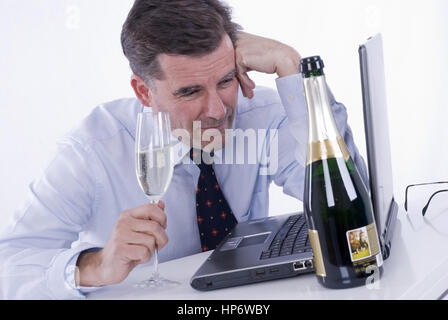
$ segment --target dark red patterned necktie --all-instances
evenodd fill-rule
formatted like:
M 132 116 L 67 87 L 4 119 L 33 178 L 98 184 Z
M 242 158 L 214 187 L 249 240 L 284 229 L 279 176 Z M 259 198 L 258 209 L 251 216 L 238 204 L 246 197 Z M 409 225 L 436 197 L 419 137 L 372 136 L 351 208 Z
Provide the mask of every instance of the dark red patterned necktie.
M 197 160 L 201 152 L 191 149 L 190 156 L 198 166 L 200 170 L 200 175 L 198 181 L 196 193 L 196 201 L 197 219 L 201 242 L 202 251 L 208 251 L 216 248 L 224 237 L 236 226 L 237 221 L 218 184 L 212 165 Z

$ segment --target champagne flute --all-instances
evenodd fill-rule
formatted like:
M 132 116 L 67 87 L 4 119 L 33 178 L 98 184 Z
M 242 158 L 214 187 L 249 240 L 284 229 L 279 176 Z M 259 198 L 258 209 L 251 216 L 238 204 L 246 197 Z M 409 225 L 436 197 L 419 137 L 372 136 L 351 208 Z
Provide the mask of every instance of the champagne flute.
M 168 188 L 172 178 L 173 172 L 171 133 L 169 114 L 165 112 L 160 112 L 154 113 L 150 111 L 146 111 L 138 113 L 135 146 L 135 156 L 136 174 L 141 188 L 151 203 L 155 204 L 161 199 Z M 154 272 L 150 278 L 135 285 L 140 288 L 155 287 L 164 287 L 168 285 L 174 285 L 178 283 L 166 279 L 159 274 L 158 267 L 158 251 L 157 246 L 154 251 Z

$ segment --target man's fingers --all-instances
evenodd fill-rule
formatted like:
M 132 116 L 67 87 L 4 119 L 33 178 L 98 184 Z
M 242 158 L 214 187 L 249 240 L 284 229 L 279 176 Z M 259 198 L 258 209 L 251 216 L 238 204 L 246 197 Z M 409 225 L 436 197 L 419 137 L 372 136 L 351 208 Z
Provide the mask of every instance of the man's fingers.
M 127 259 L 131 261 L 135 261 L 141 264 L 147 263 L 150 259 L 153 253 L 153 250 L 151 250 L 145 246 L 140 245 L 136 244 L 128 244 L 122 248 L 125 252 L 124 255 Z
M 156 240 L 155 236 L 143 233 L 130 231 L 129 233 L 123 236 L 123 240 L 126 244 L 130 244 L 141 245 L 147 247 L 151 252 L 152 253 L 153 252 L 155 247 L 156 247 Z
M 245 97 L 252 98 L 253 96 L 253 90 L 255 87 L 255 83 L 248 77 L 247 73 L 240 73 L 239 72 L 238 77 L 242 90 L 243 94 Z
M 251 81 L 246 71 L 246 73 L 244 73 L 240 74 L 240 77 L 246 87 L 250 89 L 254 89 L 255 88 L 255 84 L 252 79 Z
M 126 235 L 125 241 L 128 243 L 146 244 L 150 240 L 146 237 L 155 238 L 158 250 L 162 248 L 167 244 L 168 240 L 167 234 L 163 228 L 155 221 L 130 218 L 129 222 L 131 231 L 131 233 Z
M 167 218 L 162 208 L 166 207 L 163 202 L 160 200 L 158 204 L 146 204 L 138 207 L 134 209 L 125 211 L 124 214 L 125 214 L 137 219 L 152 220 L 158 222 L 161 226 L 166 227 L 167 222 Z
M 165 209 L 165 203 L 161 200 L 159 200 L 157 204 L 158 207 L 163 210 Z

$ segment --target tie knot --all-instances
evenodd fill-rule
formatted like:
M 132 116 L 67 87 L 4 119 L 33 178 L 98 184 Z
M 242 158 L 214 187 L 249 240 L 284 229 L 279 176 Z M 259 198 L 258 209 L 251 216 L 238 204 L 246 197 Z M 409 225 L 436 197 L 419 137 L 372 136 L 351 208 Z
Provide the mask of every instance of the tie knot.
M 191 148 L 190 151 L 190 157 L 193 162 L 199 167 L 201 171 L 205 169 L 209 169 L 212 168 L 214 153 L 213 151 L 209 153 L 201 149 L 197 149 Z

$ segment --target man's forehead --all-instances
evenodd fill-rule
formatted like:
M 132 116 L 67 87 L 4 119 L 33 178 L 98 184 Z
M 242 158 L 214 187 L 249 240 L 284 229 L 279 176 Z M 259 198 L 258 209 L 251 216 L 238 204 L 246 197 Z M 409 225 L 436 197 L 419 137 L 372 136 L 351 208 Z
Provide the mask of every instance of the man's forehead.
M 159 63 L 165 79 L 169 81 L 195 79 L 193 78 L 208 76 L 224 76 L 233 69 L 235 65 L 234 50 L 233 45 L 229 37 L 225 35 L 217 49 L 210 53 L 199 57 L 186 55 L 172 55 L 162 54 L 158 56 Z

